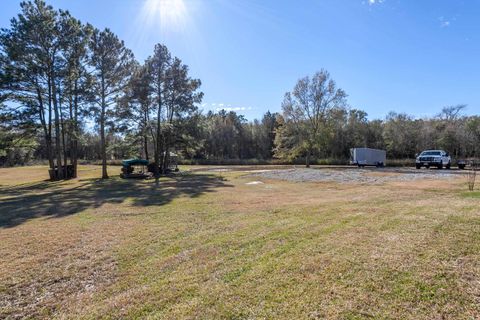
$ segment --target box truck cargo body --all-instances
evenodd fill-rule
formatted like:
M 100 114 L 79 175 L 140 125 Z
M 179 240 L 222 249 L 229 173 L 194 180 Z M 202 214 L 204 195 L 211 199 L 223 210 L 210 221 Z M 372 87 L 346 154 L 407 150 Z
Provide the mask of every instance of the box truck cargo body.
M 377 149 L 365 148 L 350 148 L 351 158 L 351 164 L 356 165 L 360 167 L 367 166 L 373 166 L 382 167 L 386 165 L 386 151 Z

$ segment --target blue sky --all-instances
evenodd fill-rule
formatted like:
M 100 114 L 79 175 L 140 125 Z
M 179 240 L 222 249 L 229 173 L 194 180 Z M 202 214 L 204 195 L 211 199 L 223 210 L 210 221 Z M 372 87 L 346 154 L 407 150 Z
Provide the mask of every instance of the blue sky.
M 74 16 L 99 28 L 110 27 L 133 51 L 141 62 L 152 52 L 155 43 L 164 43 L 190 67 L 191 75 L 201 79 L 204 93 L 204 109 L 230 108 L 244 114 L 248 119 L 259 118 L 266 110 L 279 111 L 284 93 L 292 89 L 297 79 L 324 68 L 330 71 L 337 84 L 347 92 L 349 106 L 367 111 L 371 119 L 384 117 L 389 111 L 404 112 L 419 117 L 434 115 L 445 105 L 468 104 L 467 114 L 480 114 L 480 5 L 480 1 L 436 0 L 319 0 L 313 1 L 189 0 L 51 0 L 47 2 L 57 8 L 68 9 Z M 19 0 L 2 0 L 0 14 L 0 27 L 7 27 L 10 18 L 19 12 Z

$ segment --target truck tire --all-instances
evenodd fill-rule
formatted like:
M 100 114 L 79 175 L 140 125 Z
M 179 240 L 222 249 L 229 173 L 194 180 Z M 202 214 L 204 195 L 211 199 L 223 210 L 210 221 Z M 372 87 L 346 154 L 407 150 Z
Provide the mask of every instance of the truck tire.
M 438 164 L 438 168 L 439 170 L 443 169 L 443 162 L 440 162 L 440 164 Z
M 451 169 L 451 162 L 449 162 L 446 166 L 447 171 L 448 170 Z
M 458 167 L 460 170 L 464 170 L 465 168 L 465 164 L 459 164 Z
M 422 166 L 420 164 L 416 164 L 416 169 L 421 169 Z

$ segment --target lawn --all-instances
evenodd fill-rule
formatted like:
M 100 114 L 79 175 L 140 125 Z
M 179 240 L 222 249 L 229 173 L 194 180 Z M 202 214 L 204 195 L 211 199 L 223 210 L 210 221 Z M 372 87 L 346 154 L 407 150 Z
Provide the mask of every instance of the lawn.
M 245 167 L 227 171 L 210 167 L 185 167 L 182 174 L 161 179 L 157 186 L 154 180 L 137 181 L 118 179 L 119 167 L 109 167 L 112 179 L 99 181 L 100 167 L 82 166 L 79 179 L 62 182 L 46 182 L 46 167 L 35 167 L 0 169 L 0 318 L 89 319 L 93 318 L 204 319 L 480 319 L 480 192 L 468 193 L 463 176 L 444 180 L 390 181 L 380 184 L 321 182 L 292 182 L 254 177 Z

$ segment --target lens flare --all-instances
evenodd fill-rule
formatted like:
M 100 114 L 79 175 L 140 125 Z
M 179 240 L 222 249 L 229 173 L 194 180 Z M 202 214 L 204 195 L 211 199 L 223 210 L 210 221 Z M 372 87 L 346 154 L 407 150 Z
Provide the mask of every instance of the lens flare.
M 187 21 L 187 9 L 184 0 L 145 0 L 142 10 L 142 16 L 145 23 L 151 26 L 159 26 L 163 31 L 167 30 L 184 28 Z

